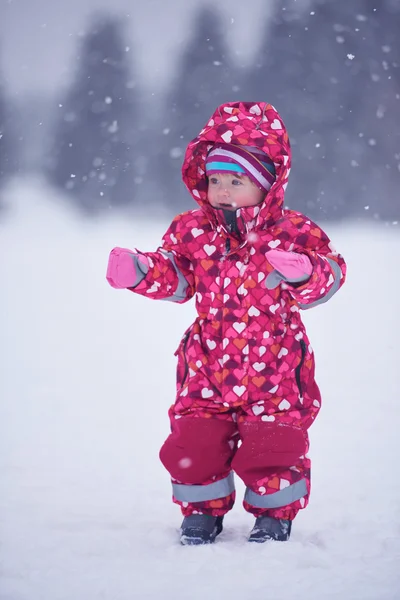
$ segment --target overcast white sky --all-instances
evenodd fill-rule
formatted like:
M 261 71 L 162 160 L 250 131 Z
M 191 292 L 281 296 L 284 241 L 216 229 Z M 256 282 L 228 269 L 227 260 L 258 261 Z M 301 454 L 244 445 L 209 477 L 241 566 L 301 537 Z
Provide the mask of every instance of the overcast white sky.
M 132 57 L 140 74 L 146 77 L 146 85 L 158 87 L 166 83 L 170 73 L 170 65 L 175 62 L 186 41 L 191 18 L 195 9 L 208 4 L 216 4 L 210 0 L 0 0 L 0 66 L 12 94 L 21 94 L 27 91 L 54 90 L 65 81 L 72 69 L 79 34 L 85 29 L 88 16 L 97 9 L 106 9 L 126 16 L 127 43 L 132 46 Z M 262 17 L 272 5 L 272 0 L 252 0 L 250 5 L 242 0 L 217 0 L 222 13 L 230 48 L 242 53 L 244 61 L 250 60 L 262 33 L 264 21 Z

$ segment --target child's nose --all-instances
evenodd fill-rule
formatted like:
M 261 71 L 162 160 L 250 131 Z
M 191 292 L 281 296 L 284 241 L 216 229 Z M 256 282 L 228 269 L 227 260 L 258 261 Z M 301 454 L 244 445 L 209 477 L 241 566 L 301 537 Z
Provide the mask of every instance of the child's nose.
M 218 192 L 218 195 L 221 197 L 225 198 L 229 196 L 229 192 L 227 188 L 221 187 Z

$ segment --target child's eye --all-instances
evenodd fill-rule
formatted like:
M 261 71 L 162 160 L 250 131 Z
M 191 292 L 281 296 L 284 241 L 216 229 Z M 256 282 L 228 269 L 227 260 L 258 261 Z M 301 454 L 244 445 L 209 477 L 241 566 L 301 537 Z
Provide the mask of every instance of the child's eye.
M 238 186 L 236 185 L 242 185 L 242 182 L 238 179 L 233 179 L 232 181 L 232 185 Z
M 210 179 L 209 177 L 209 182 L 213 184 L 217 184 L 218 183 L 218 179 L 215 177 L 211 177 Z

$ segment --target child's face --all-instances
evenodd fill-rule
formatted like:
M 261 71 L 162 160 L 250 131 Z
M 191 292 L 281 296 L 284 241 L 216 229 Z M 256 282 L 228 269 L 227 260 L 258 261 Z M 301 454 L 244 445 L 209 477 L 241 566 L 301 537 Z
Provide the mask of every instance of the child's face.
M 209 176 L 208 181 L 208 200 L 212 207 L 233 211 L 239 208 L 257 205 L 263 201 L 265 193 L 261 190 L 245 175 L 236 175 L 228 173 L 217 173 Z

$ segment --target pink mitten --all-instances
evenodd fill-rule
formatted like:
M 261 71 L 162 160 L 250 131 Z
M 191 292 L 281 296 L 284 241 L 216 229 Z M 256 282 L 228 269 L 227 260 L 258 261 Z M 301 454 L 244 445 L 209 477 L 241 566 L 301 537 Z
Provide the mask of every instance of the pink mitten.
M 287 281 L 293 283 L 298 283 L 306 280 L 311 276 L 313 268 L 310 260 L 306 254 L 280 250 L 276 249 L 272 249 L 265 254 L 268 261 L 283 277 Z
M 127 249 L 116 247 L 110 253 L 106 277 L 110 285 L 117 289 L 123 289 L 133 287 L 139 283 L 145 276 L 148 270 L 149 266 L 147 259 L 144 255 L 139 255 L 133 251 Z

